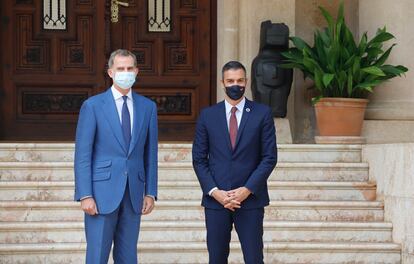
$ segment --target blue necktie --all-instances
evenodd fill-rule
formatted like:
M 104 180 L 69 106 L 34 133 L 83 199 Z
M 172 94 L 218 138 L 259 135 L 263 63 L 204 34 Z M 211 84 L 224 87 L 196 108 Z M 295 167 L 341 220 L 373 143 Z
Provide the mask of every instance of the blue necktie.
M 127 105 L 127 101 L 128 97 L 126 96 L 121 97 L 123 98 L 124 102 L 122 108 L 122 129 L 126 146 L 126 149 L 128 152 L 130 143 L 131 137 L 131 127 L 130 114 Z

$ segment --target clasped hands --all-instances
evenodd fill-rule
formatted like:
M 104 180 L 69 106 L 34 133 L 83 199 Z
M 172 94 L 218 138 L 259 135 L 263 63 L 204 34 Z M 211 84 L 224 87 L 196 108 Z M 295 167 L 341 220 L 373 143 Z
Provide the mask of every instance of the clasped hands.
M 251 192 L 248 188 L 244 187 L 239 187 L 239 188 L 228 191 L 221 190 L 217 189 L 212 192 L 211 196 L 214 198 L 227 209 L 228 209 L 234 212 L 235 210 L 240 208 L 241 207 L 241 203 L 251 194 Z

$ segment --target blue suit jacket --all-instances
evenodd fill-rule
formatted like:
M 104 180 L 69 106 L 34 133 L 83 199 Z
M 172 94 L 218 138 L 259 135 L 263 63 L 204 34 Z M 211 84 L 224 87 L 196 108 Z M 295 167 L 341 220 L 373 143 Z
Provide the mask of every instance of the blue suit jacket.
M 87 196 L 92 196 L 95 200 L 100 214 L 112 213 L 119 205 L 124 195 L 127 179 L 129 183 L 131 201 L 135 212 L 141 213 L 144 195 L 157 196 L 157 151 L 158 147 L 157 112 L 155 103 L 144 97 L 132 92 L 134 108 L 132 135 L 129 150 L 126 150 L 120 121 L 111 89 L 92 97 L 85 101 L 81 107 L 76 134 L 75 159 L 75 201 Z
M 222 209 L 223 206 L 207 194 L 212 188 L 217 187 L 222 190 L 229 190 L 244 186 L 253 192 L 242 204 L 242 209 L 260 208 L 269 204 L 269 197 L 267 187 L 267 180 L 276 164 L 277 158 L 276 140 L 274 122 L 269 107 L 246 99 L 244 110 L 237 134 L 236 147 L 232 151 L 226 117 L 224 101 L 203 110 L 198 120 L 193 145 L 193 166 L 203 191 L 202 206 L 213 209 Z

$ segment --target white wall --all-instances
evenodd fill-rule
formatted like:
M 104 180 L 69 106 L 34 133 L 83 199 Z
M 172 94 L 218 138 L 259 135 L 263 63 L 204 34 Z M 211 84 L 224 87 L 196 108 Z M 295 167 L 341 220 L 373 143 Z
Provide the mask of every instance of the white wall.
M 363 147 L 363 160 L 369 163 L 369 173 L 370 181 L 377 182 L 377 198 L 384 201 L 385 205 L 385 221 L 393 223 L 393 241 L 402 244 L 402 264 L 410 264 L 414 263 L 414 143 L 410 144 L 389 144 L 367 145 Z
M 414 22 L 414 1 L 410 0 L 400 0 L 396 1 L 382 0 L 359 0 L 359 11 L 360 15 L 359 22 L 359 33 L 368 32 L 370 38 L 374 37 L 378 28 L 387 27 L 385 28 L 397 38 L 389 41 L 389 45 L 392 43 L 397 43 L 392 52 L 387 63 L 392 64 L 401 64 L 411 69 L 403 78 L 396 78 L 377 87 L 374 92 L 370 97 L 371 102 L 366 117 L 367 119 L 392 120 L 414 120 L 414 49 L 414 32 L 413 28 Z
M 396 1 L 382 0 L 359 0 L 359 30 L 360 34 L 367 31 L 371 37 L 375 34 L 377 28 L 386 26 L 387 30 L 397 38 L 388 42 L 393 43 L 397 43 L 392 52 L 388 62 L 390 64 L 402 64 L 410 69 L 404 78 L 395 78 L 375 88 L 374 93 L 369 97 L 370 101 L 366 115 L 366 120 L 364 123 L 363 134 L 367 139 L 367 143 L 385 143 L 408 142 L 414 142 L 414 49 L 414 32 L 413 28 L 414 22 L 414 1 L 410 0 L 400 0 Z

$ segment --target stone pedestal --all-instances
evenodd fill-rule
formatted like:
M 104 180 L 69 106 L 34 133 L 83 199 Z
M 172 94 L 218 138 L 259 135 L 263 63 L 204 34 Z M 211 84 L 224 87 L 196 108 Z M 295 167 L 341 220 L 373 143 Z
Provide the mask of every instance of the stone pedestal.
M 320 144 L 365 144 L 366 142 L 366 138 L 364 137 L 350 136 L 315 136 L 315 143 Z
M 290 123 L 288 119 L 284 118 L 274 118 L 274 121 L 276 129 L 277 144 L 291 144 L 293 143 L 291 130 L 290 127 Z
M 393 240 L 402 245 L 402 264 L 410 264 L 414 263 L 414 220 L 413 216 L 414 208 L 414 194 L 413 190 L 414 182 L 414 165 L 413 161 L 414 155 L 414 144 L 408 144 L 387 144 L 367 145 L 363 147 L 362 160 L 369 163 L 369 181 L 377 183 L 377 198 L 383 200 L 385 205 L 385 221 L 393 223 Z
M 367 143 L 370 144 L 397 143 L 401 143 L 414 142 L 414 121 L 406 120 L 365 120 L 363 126 L 362 135 L 367 138 Z

